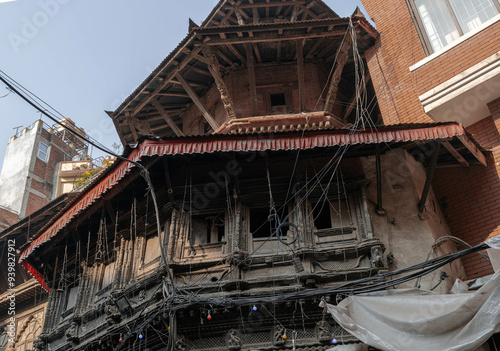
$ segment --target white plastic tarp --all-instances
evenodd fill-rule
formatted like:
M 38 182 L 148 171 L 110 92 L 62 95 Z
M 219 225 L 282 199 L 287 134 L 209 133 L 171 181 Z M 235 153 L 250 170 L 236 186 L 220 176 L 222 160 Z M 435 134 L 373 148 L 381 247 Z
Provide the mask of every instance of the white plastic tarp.
M 428 350 L 451 351 L 468 351 L 476 349 L 486 342 L 492 334 L 500 332 L 500 272 L 496 272 L 492 279 L 477 291 L 473 293 L 442 295 L 404 291 L 400 295 L 396 289 L 377 293 L 349 297 L 341 302 L 338 306 L 327 304 L 328 310 L 336 321 L 348 332 L 363 342 L 380 350 L 393 351 L 413 351 Z M 485 242 L 492 248 L 500 251 L 500 235 Z

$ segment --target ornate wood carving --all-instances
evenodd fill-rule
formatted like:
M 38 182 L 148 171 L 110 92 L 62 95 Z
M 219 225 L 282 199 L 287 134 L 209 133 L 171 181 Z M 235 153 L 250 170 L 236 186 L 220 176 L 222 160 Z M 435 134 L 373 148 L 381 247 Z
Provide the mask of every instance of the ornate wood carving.
M 336 67 L 330 83 L 328 93 L 326 98 L 325 107 L 325 112 L 331 113 L 337 97 L 338 90 L 339 84 L 344 67 L 347 62 L 348 58 L 348 53 L 352 45 L 352 39 L 348 32 L 345 38 L 344 44 L 340 46 L 337 52 L 337 65 Z
M 218 90 L 219 90 L 224 107 L 228 115 L 229 119 L 235 119 L 237 118 L 233 102 L 231 98 L 227 87 L 220 73 L 220 65 L 214 52 L 208 47 L 203 47 L 202 52 L 209 62 L 208 68 L 214 79 Z

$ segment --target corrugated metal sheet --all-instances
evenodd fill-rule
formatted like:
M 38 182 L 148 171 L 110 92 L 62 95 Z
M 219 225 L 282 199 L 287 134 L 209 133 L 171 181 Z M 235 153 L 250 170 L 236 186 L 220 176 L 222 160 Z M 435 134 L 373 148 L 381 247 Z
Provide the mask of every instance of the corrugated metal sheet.
M 451 124 L 422 126 L 417 128 L 407 129 L 391 126 L 381 127 L 377 130 L 371 129 L 353 131 L 348 129 L 328 131 L 273 135 L 230 136 L 226 135 L 168 140 L 147 140 L 140 144 L 128 157 L 131 161 L 140 161 L 142 157 L 158 155 L 172 155 L 199 154 L 219 152 L 243 152 L 277 150 L 303 150 L 316 148 L 348 145 L 419 141 L 438 139 L 449 139 L 466 133 L 462 125 L 457 123 L 449 123 Z M 24 249 L 20 256 L 20 263 L 47 289 L 41 275 L 25 261 L 37 248 L 55 236 L 83 211 L 97 201 L 104 194 L 113 187 L 135 166 L 131 163 L 122 161 L 115 169 L 104 177 L 67 209 L 65 213 Z

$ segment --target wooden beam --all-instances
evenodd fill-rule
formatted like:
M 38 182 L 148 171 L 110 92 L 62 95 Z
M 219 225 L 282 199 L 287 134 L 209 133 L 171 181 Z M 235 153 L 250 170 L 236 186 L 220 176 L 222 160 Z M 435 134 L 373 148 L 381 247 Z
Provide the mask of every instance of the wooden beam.
M 259 24 L 260 17 L 258 11 L 258 7 L 252 7 L 252 11 L 253 23 L 255 25 Z
M 283 15 L 285 17 L 286 17 L 290 14 L 291 14 L 292 11 L 295 7 L 295 3 L 290 3 L 292 4 L 289 4 Z
M 485 157 L 482 153 L 472 142 L 467 136 L 463 135 L 458 135 L 457 137 L 462 143 L 475 157 L 484 167 L 487 167 L 487 162 Z
M 151 99 L 151 103 L 157 110 L 165 121 L 174 132 L 177 136 L 184 136 L 183 132 L 180 130 L 171 117 L 156 98 Z
M 256 27 L 250 23 L 244 26 L 213 27 L 208 27 L 197 33 L 197 39 L 201 39 L 201 36 L 216 35 L 217 37 L 221 33 L 232 34 L 243 31 L 253 31 L 256 33 L 264 33 L 273 36 L 273 32 L 280 29 L 285 30 L 306 30 L 311 27 L 323 31 L 331 31 L 335 29 L 342 33 L 342 39 L 345 34 L 345 27 L 349 25 L 349 19 L 329 18 L 324 20 L 309 20 L 305 23 L 299 22 L 286 24 L 285 26 L 283 22 L 271 23 L 265 25 L 267 26 L 258 26 Z M 356 28 L 357 32 L 361 32 L 360 28 Z
M 470 165 L 454 147 L 447 141 L 443 141 L 442 144 L 455 158 L 461 165 L 465 167 L 469 167 Z
M 189 98 L 189 96 L 188 94 L 180 93 L 159 93 L 155 95 L 158 96 L 175 97 L 185 98 Z
M 248 20 L 252 17 L 250 16 L 246 13 L 244 9 L 241 9 L 239 5 L 241 4 L 238 4 L 237 6 L 239 11 L 241 15 L 245 20 Z
M 229 65 L 232 66 L 234 63 L 230 58 L 217 48 L 214 48 L 214 51 L 216 55 L 217 55 Z
M 348 106 L 344 112 L 342 120 L 346 121 L 349 116 L 354 108 L 356 104 L 357 100 L 357 94 L 355 93 L 352 97 L 350 101 Z M 367 73 L 364 80 L 360 83 L 360 91 L 363 91 L 365 88 L 367 83 L 370 81 L 371 77 L 369 72 L 367 72 Z
M 428 194 L 429 193 L 436 166 L 440 152 L 441 148 L 441 141 L 435 142 L 436 148 L 433 154 L 429 168 L 425 184 L 422 193 L 421 198 L 418 204 L 418 208 L 420 213 L 424 213 L 423 212 L 426 206 L 426 202 Z
M 305 4 L 305 1 L 282 1 L 280 2 L 275 2 L 257 3 L 253 3 L 243 4 L 239 5 L 239 8 L 243 9 L 250 8 L 260 8 L 273 7 L 290 6 L 298 4 L 299 6 Z M 227 8 L 225 9 L 230 9 L 233 7 L 229 5 L 225 7 Z
M 207 88 L 207 86 L 206 84 L 202 84 L 193 82 L 190 82 L 190 86 L 193 87 L 203 88 Z M 182 83 L 177 80 L 172 79 L 171 83 L 174 84 L 182 86 Z
M 291 17 L 291 22 L 296 22 L 299 14 L 300 4 L 297 2 L 296 2 L 293 8 L 293 11 Z
M 237 118 L 233 102 L 230 96 L 229 91 L 220 73 L 220 65 L 216 57 L 215 53 L 211 51 L 210 47 L 204 47 L 202 50 L 204 55 L 210 63 L 208 67 L 210 72 L 214 78 L 217 88 L 219 91 L 223 105 L 230 120 Z
M 377 201 L 376 210 L 377 214 L 382 215 L 386 214 L 384 208 L 383 210 L 382 195 L 382 181 L 381 160 L 381 151 L 380 144 L 376 144 L 376 163 L 377 185 Z
M 254 49 L 257 60 L 260 63 L 262 63 L 262 59 L 258 48 L 258 44 L 256 43 L 252 43 L 253 49 Z
M 338 44 L 334 41 L 332 41 L 328 44 L 327 44 L 325 48 L 321 51 L 320 51 L 316 57 L 317 59 L 321 58 L 325 55 L 336 46 L 338 46 Z
M 240 25 L 244 25 L 246 24 L 243 18 L 239 8 L 240 7 L 236 6 L 235 5 L 234 12 L 237 18 L 239 26 Z
M 318 19 L 318 16 L 311 11 L 310 11 L 308 7 L 301 5 L 300 6 L 301 10 L 306 14 L 313 18 L 314 19 Z
M 218 25 L 219 26 L 223 26 L 227 20 L 231 17 L 234 12 L 234 9 L 229 9 L 229 11 L 225 15 Z
M 277 62 L 279 63 L 281 62 L 282 46 L 282 42 L 278 40 L 277 43 Z
M 233 45 L 229 44 L 226 45 L 237 58 L 244 64 L 246 64 L 246 61 L 244 57 Z
M 125 113 L 126 118 L 126 122 L 130 129 L 135 143 L 137 143 L 138 139 L 138 135 L 135 127 L 132 120 L 132 117 L 129 111 Z
M 219 125 L 208 111 L 204 105 L 201 101 L 196 93 L 191 87 L 181 74 L 179 71 L 176 75 L 176 77 L 186 91 L 193 101 L 205 118 L 212 128 L 213 130 L 217 130 L 219 127 Z
M 258 105 L 256 85 L 255 75 L 254 58 L 252 50 L 252 46 L 249 44 L 245 44 L 245 48 L 247 56 L 248 75 L 250 94 L 251 103 L 252 107 L 252 112 L 253 116 L 258 115 Z
M 208 63 L 204 57 L 200 55 L 195 55 L 194 58 L 206 64 L 208 64 Z
M 154 96 L 165 88 L 177 73 L 181 71 L 193 58 L 197 56 L 201 48 L 194 48 L 180 64 L 171 72 L 168 75 L 157 88 L 136 107 L 132 112 L 132 116 L 135 116 L 143 107 L 147 105 Z
M 302 40 L 296 40 L 297 62 L 298 76 L 299 98 L 299 112 L 304 112 L 306 107 L 305 98 L 305 81 L 304 62 Z
M 321 38 L 316 40 L 308 52 L 305 56 L 305 60 L 311 59 L 309 58 L 315 53 L 318 48 L 325 40 L 325 38 Z
M 249 43 L 265 43 L 274 42 L 277 40 L 276 36 L 265 35 L 267 36 L 259 36 L 239 38 L 239 37 L 223 39 L 219 39 L 215 38 L 205 42 L 201 43 L 196 43 L 195 46 L 200 47 L 203 45 L 213 46 L 228 45 L 242 44 Z M 280 36 L 278 40 L 285 41 L 294 41 L 298 39 L 310 39 L 326 37 L 340 37 L 345 34 L 345 30 L 341 30 L 337 31 L 321 32 L 306 34 L 285 34 Z M 335 43 L 332 43 L 332 47 L 336 45 Z
M 348 53 L 352 45 L 351 35 L 347 35 L 344 43 L 339 47 L 338 51 L 337 60 L 337 64 L 330 83 L 328 92 L 325 103 L 325 112 L 331 113 L 334 105 L 336 101 L 338 90 L 339 84 L 343 70 L 348 58 Z
M 211 77 L 211 76 L 210 72 L 192 65 L 187 65 L 186 68 L 192 71 L 206 76 Z
M 148 114 L 145 114 L 137 115 L 145 119 L 152 123 L 158 121 L 165 121 L 165 120 L 161 114 L 156 110 L 155 111 L 157 112 L 152 112 Z M 165 110 L 169 115 L 170 116 L 179 115 L 186 111 L 188 109 L 186 108 L 185 108 L 181 110 L 169 110 L 165 109 Z M 151 131 L 153 131 L 157 129 L 157 127 L 151 127 Z

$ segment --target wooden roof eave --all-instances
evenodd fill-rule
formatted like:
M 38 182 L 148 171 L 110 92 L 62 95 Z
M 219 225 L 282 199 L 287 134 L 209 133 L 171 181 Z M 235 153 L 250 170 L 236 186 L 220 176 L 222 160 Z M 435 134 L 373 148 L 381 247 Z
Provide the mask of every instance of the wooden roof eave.
M 254 32 L 265 31 L 269 31 L 281 29 L 282 30 L 287 29 L 284 27 L 289 27 L 292 29 L 298 29 L 307 28 L 313 26 L 320 26 L 322 27 L 334 25 L 343 26 L 349 25 L 349 17 L 345 18 L 339 17 L 335 18 L 315 19 L 291 22 L 287 21 L 285 22 L 239 25 L 233 25 L 218 27 L 200 27 L 195 29 L 195 32 L 200 35 L 207 35 L 214 34 L 218 35 L 221 33 L 229 33 L 246 32 L 250 31 Z
M 183 67 L 190 62 L 184 62 L 190 54 L 185 54 L 186 56 L 179 60 L 179 55 L 187 51 L 187 48 L 192 54 L 193 43 L 196 39 L 193 31 L 188 34 L 177 48 L 172 51 L 169 55 L 141 84 L 115 111 L 111 113 L 113 119 L 117 118 L 125 112 L 125 110 L 130 109 L 130 105 L 140 97 L 145 95 L 149 96 L 152 94 L 145 94 L 145 91 L 155 90 L 150 88 L 156 80 L 162 80 L 164 85 L 169 84 L 164 80 L 168 80 L 161 76 L 165 75 L 165 71 L 174 66 L 174 71 L 180 67 Z M 169 76 L 175 76 L 175 74 L 169 74 Z
M 216 17 L 221 15 L 221 13 L 225 13 L 224 11 L 230 10 L 236 8 L 243 8 L 255 10 L 261 8 L 272 6 L 282 7 L 286 5 L 287 7 L 291 4 L 285 4 L 286 0 L 282 0 L 279 2 L 273 3 L 269 0 L 265 2 L 244 5 L 240 4 L 233 0 L 221 0 L 214 8 L 207 18 L 203 22 L 199 28 L 212 28 L 217 26 L 211 25 L 216 21 Z M 305 7 L 309 8 L 319 6 L 324 14 L 328 15 L 333 18 L 339 18 L 338 14 L 329 7 L 324 1 L 320 0 L 315 0 Z M 240 22 L 237 17 L 237 13 L 235 11 L 234 15 L 236 16 L 236 22 Z M 306 1 L 299 1 L 302 3 L 306 3 Z M 316 13 L 316 15 L 320 15 L 320 13 Z
M 282 23 L 259 25 L 235 26 L 216 28 L 198 28 L 194 31 L 201 40 L 193 45 L 197 46 L 223 46 L 250 43 L 261 43 L 283 41 L 292 41 L 300 39 L 318 39 L 326 37 L 343 37 L 348 29 L 350 18 L 336 18 L 338 19 L 316 20 L 312 20 L 290 23 Z M 364 41 L 374 41 L 378 38 L 379 34 L 364 18 L 353 18 L 353 24 L 358 35 L 358 37 Z M 311 31 L 311 27 L 322 28 L 327 28 L 326 30 L 316 31 Z M 242 37 L 241 33 L 251 33 L 252 35 Z
M 321 37 L 328 36 L 345 35 L 345 28 L 341 31 L 334 31 L 336 25 L 344 27 L 349 24 L 349 18 L 336 18 L 334 19 L 310 20 L 284 23 L 264 24 L 241 26 L 198 28 L 194 28 L 183 41 L 134 92 L 125 101 L 115 112 L 109 114 L 113 121 L 123 144 L 136 143 L 133 133 L 121 130 L 120 116 L 125 119 L 125 112 L 129 113 L 129 118 L 137 115 L 170 83 L 176 84 L 175 80 L 177 75 L 195 59 L 200 60 L 200 52 L 203 45 L 210 46 L 226 46 L 231 39 L 205 37 L 206 42 L 202 43 L 198 38 L 203 38 L 203 34 L 219 35 L 223 33 L 240 32 L 245 28 L 255 32 L 270 31 L 288 29 L 304 29 L 308 30 L 311 26 L 328 27 L 328 31 L 316 34 Z M 355 26 L 360 26 L 373 38 L 379 35 L 377 31 L 363 18 L 355 18 Z M 289 38 L 280 36 L 280 40 L 293 40 L 297 38 Z M 270 38 L 263 41 L 276 40 L 278 38 Z M 260 41 L 258 37 L 248 39 Z M 237 38 L 241 41 L 248 38 Z M 181 59 L 180 54 L 185 54 Z

